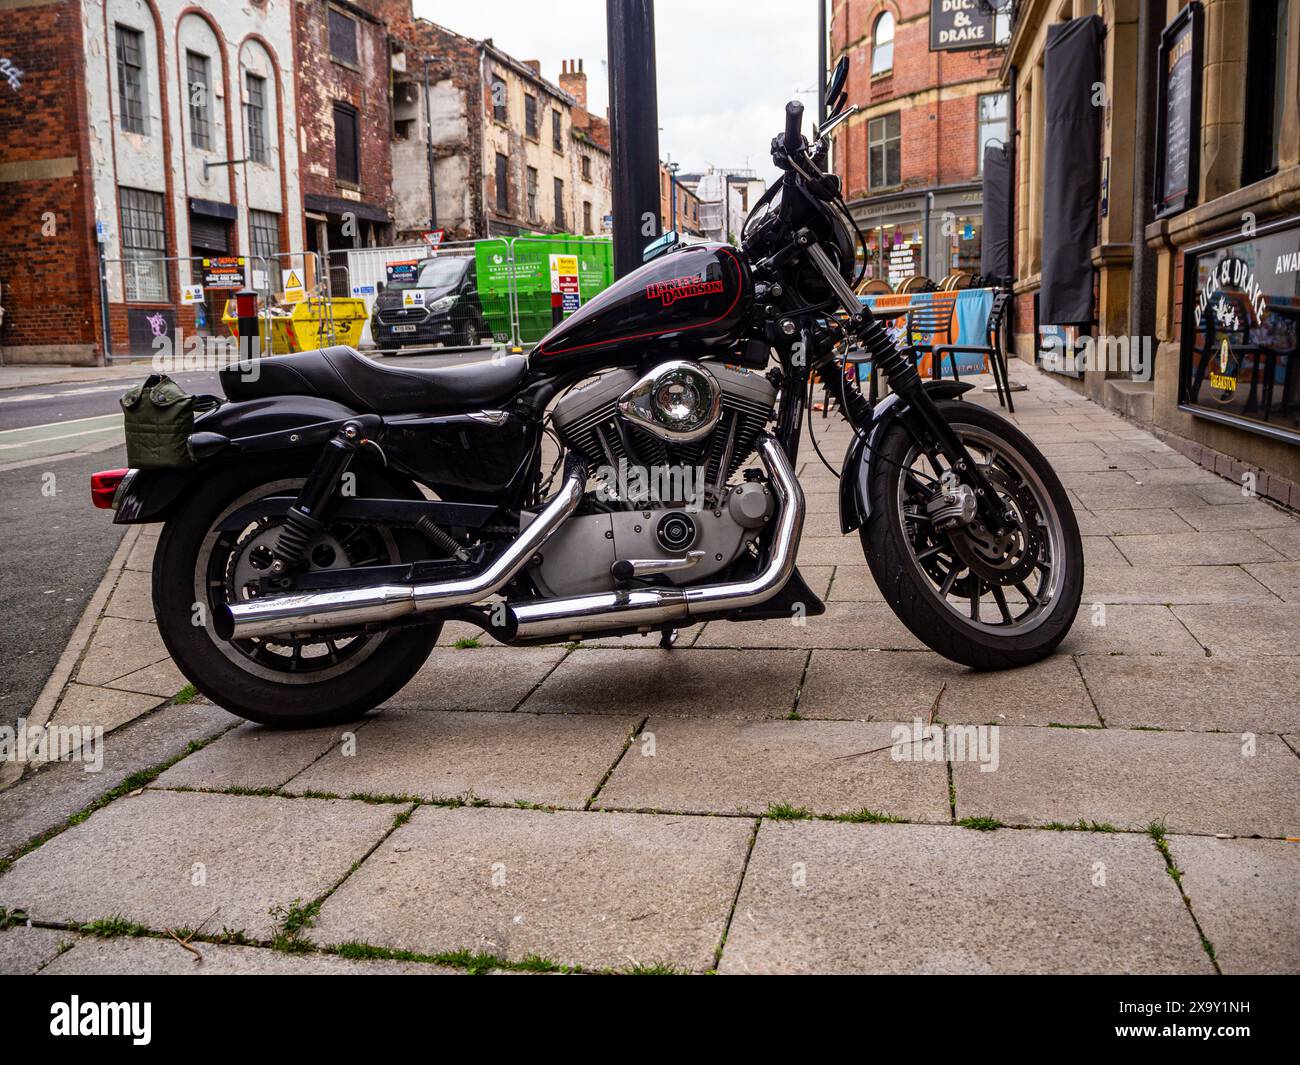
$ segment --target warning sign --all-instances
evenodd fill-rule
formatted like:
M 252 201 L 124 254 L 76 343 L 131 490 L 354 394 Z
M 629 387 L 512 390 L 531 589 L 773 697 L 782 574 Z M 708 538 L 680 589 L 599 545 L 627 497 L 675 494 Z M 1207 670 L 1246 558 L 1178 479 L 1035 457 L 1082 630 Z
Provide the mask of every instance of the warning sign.
M 445 230 L 440 228 L 424 232 L 422 236 L 425 242 L 432 248 L 436 248 L 443 243 L 445 236 Z
M 424 290 L 418 289 L 408 289 L 403 291 L 403 307 L 423 307 L 425 304 L 425 294 Z
M 182 289 L 182 303 L 186 305 L 200 304 L 204 302 L 204 290 L 202 285 L 185 285 Z
M 232 256 L 202 259 L 203 275 L 203 284 L 208 287 L 243 287 L 245 280 L 245 257 Z
M 549 257 L 552 299 L 552 306 L 561 306 L 564 313 L 569 314 L 578 309 L 581 304 L 579 280 L 579 264 L 577 255 L 551 254 Z
M 294 268 L 282 269 L 282 285 L 283 301 L 287 303 L 294 303 L 302 301 L 305 297 L 305 292 L 300 271 Z

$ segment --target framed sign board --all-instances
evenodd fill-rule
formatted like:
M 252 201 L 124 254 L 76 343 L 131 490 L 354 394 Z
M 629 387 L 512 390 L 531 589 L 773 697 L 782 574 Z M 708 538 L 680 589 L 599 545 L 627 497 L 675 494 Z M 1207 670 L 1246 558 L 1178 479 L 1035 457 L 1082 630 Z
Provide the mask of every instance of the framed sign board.
M 1198 190 L 1202 83 L 1203 7 L 1199 0 L 1192 0 L 1162 32 L 1158 58 L 1157 117 L 1155 155 L 1155 214 L 1157 218 L 1179 212 L 1195 204 Z
M 978 0 L 931 0 L 929 24 L 930 28 L 929 51 L 955 51 L 979 49 L 990 49 L 995 47 L 995 14 L 990 10 L 982 9 Z

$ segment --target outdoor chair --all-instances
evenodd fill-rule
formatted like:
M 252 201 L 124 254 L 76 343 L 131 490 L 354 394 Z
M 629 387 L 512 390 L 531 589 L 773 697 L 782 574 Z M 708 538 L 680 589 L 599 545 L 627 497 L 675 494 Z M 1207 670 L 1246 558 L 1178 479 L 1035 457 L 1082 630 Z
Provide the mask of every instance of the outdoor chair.
M 943 358 L 946 354 L 952 358 L 954 379 L 958 373 L 955 355 L 959 353 L 968 354 L 983 354 L 988 360 L 1000 404 L 1006 407 L 1009 413 L 1014 413 L 1006 360 L 1007 340 L 1011 293 L 1003 291 L 995 294 L 986 325 L 986 345 L 942 344 L 932 348 L 932 375 L 937 379 L 940 373 Z

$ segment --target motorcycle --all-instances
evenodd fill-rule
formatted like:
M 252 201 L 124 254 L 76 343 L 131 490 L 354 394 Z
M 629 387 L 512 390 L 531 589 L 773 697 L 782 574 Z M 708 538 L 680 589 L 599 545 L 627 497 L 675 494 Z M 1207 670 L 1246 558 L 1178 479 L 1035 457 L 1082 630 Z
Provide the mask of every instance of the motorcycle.
M 118 523 L 164 523 L 152 568 L 156 622 L 173 661 L 201 693 L 244 719 L 284 727 L 320 726 L 354 720 L 401 689 L 423 665 L 447 621 L 469 622 L 505 644 L 524 645 L 657 631 L 668 648 L 680 627 L 820 614 L 826 609 L 795 567 L 806 503 L 794 470 L 815 376 L 826 382 L 855 433 L 838 472 L 841 532 L 858 532 L 867 563 L 888 604 L 911 632 L 939 654 L 977 670 L 1006 669 L 1040 660 L 1055 650 L 1075 619 L 1083 583 L 1082 543 L 1067 494 L 1048 461 L 1012 423 L 962 398 L 970 383 L 921 380 L 912 359 L 853 294 L 860 234 L 826 165 L 829 132 L 848 116 L 843 63 L 828 85 L 829 119 L 809 142 L 802 134 L 802 105 L 791 101 L 771 154 L 782 175 L 749 214 L 739 244 L 679 245 L 670 233 L 646 249 L 646 261 L 561 322 L 529 353 L 428 369 L 393 368 L 342 346 L 228 366 L 219 373 L 226 400 L 194 419 L 185 466 L 96 474 L 95 486 Z M 844 365 L 844 350 L 857 350 L 889 384 L 889 395 L 873 406 Z

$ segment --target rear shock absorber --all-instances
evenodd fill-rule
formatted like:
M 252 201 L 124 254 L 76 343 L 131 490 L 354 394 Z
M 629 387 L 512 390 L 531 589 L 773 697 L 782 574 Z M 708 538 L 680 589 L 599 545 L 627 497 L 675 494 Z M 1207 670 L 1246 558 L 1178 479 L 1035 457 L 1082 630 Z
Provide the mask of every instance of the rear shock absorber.
M 361 426 L 349 420 L 327 443 L 293 504 L 286 513 L 285 520 L 272 551 L 274 559 L 270 568 L 273 574 L 281 575 L 300 564 L 308 546 L 324 529 L 324 523 L 318 516 L 332 497 L 337 486 L 363 439 Z

